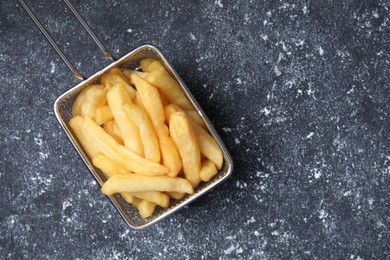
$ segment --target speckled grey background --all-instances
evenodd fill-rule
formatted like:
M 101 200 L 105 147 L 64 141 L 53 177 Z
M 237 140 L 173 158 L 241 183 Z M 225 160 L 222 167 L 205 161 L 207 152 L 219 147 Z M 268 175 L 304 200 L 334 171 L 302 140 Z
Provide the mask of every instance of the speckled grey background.
M 56 121 L 53 112 L 53 103 L 56 98 L 78 82 L 66 68 L 16 1 L 0 1 L 0 122 L 0 222 L 0 258 L 19 259 L 190 259 L 281 259 L 387 259 L 390 254 L 390 123 L 390 3 L 386 1 L 261 1 L 74 1 L 75 5 L 114 55 L 118 57 L 145 43 L 157 45 L 169 59 L 187 84 L 214 124 L 235 160 L 235 170 L 232 178 L 216 189 L 179 212 L 146 230 L 136 231 L 129 229 L 97 186 Z M 83 74 L 89 75 L 109 64 L 61 1 L 40 1 L 31 1 L 31 6 L 70 58 Z

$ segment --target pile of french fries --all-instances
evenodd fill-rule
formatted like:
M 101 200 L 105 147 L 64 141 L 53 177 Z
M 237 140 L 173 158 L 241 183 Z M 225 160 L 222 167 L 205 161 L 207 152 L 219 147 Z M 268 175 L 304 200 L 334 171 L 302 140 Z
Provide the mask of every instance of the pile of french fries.
M 223 157 L 221 149 L 216 141 L 205 128 L 204 122 L 186 96 L 180 85 L 169 73 L 160 62 L 152 59 L 145 59 L 140 62 L 141 71 L 115 68 L 102 75 L 99 84 L 91 84 L 79 94 L 72 108 L 72 118 L 69 124 L 95 167 L 99 168 L 105 175 L 107 179 L 101 189 L 104 194 L 111 195 L 118 193 L 129 203 L 136 207 L 142 217 L 146 218 L 153 214 L 156 206 L 168 207 L 171 199 L 180 199 L 186 194 L 192 194 L 201 181 L 208 181 L 217 174 L 223 163 Z

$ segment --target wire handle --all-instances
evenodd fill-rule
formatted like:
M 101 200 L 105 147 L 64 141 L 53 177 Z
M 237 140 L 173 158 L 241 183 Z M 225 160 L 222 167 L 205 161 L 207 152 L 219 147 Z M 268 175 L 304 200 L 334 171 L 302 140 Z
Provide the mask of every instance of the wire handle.
M 32 11 L 28 5 L 24 0 L 18 0 L 21 5 L 39 29 L 61 58 L 69 69 L 70 69 L 75 77 L 81 80 L 85 79 L 72 64 L 64 53 L 53 39 L 45 28 Z M 105 57 L 109 58 L 110 60 L 114 60 L 113 56 L 106 50 L 104 46 L 91 29 L 82 17 L 68 0 L 64 0 L 68 7 L 76 17 L 82 25 L 102 51 Z
M 113 61 L 114 61 L 114 59 L 112 55 L 106 49 L 102 43 L 95 34 L 89 26 L 85 21 L 80 14 L 71 3 L 69 0 L 64 0 L 64 1 L 68 7 L 72 12 L 81 24 L 91 37 L 101 50 L 103 52 L 104 56 Z

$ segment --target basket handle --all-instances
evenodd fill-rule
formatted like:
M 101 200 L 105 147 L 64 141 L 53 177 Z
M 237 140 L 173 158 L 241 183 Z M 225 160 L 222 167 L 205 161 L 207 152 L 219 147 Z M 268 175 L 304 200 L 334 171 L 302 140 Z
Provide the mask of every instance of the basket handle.
M 36 25 L 61 58 L 69 69 L 70 69 L 75 77 L 81 80 L 84 80 L 84 78 L 72 64 L 64 53 L 53 39 L 45 28 L 35 15 L 27 4 L 24 0 L 18 0 L 21 5 Z M 69 0 L 64 0 L 64 1 L 68 7 L 76 17 L 81 24 L 101 50 L 105 57 L 109 58 L 110 60 L 114 61 L 113 56 L 106 49 L 102 43 L 95 34 L 82 17 L 74 7 Z

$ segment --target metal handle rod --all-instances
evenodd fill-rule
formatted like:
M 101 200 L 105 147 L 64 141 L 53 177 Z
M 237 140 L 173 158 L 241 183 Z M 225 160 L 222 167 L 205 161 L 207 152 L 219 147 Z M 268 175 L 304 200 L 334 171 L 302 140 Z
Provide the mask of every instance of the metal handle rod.
M 64 0 L 64 1 L 69 8 L 76 17 L 81 24 L 91 37 L 101 50 L 103 52 L 104 56 L 108 58 L 113 61 L 114 61 L 114 59 L 112 55 L 110 53 L 104 46 L 89 26 L 85 21 L 80 14 L 75 8 L 69 0 Z
M 75 77 L 81 80 L 85 79 L 84 78 L 76 69 L 69 60 L 50 35 L 44 27 L 40 22 L 27 4 L 24 0 L 18 0 L 21 5 L 36 25 L 58 54 L 64 62 L 66 65 L 72 72 Z

